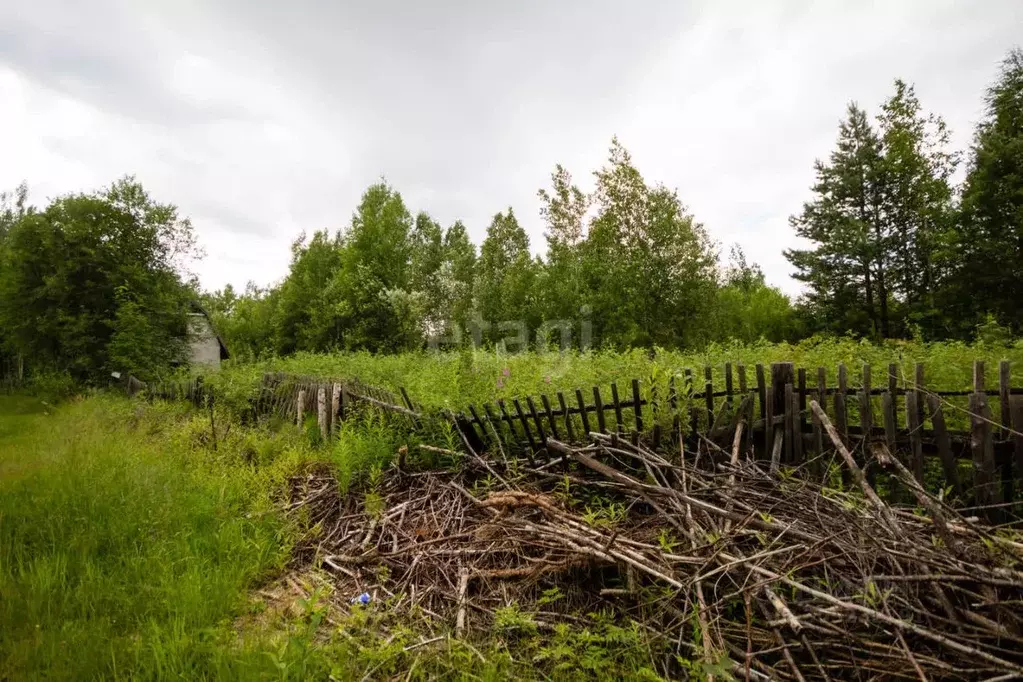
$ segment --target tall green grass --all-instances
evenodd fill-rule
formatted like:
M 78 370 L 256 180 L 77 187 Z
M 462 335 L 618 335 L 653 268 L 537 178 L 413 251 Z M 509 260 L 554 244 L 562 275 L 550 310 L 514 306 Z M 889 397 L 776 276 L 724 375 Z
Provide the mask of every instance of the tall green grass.
M 973 360 L 986 360 L 989 386 L 995 385 L 999 360 L 1011 360 L 1013 386 L 1023 386 L 1023 341 L 1011 347 L 953 342 L 930 343 L 894 342 L 879 344 L 843 338 L 805 340 L 797 344 L 745 343 L 713 344 L 699 351 L 656 351 L 529 352 L 510 354 L 484 349 L 437 353 L 423 351 L 393 355 L 374 355 L 369 353 L 301 354 L 255 363 L 231 364 L 210 379 L 222 397 L 238 406 L 255 395 L 263 373 L 278 371 L 332 378 L 357 378 L 366 383 L 390 389 L 405 386 L 414 401 L 432 407 L 462 410 L 468 405 L 543 393 L 553 396 L 560 390 L 572 401 L 575 388 L 605 387 L 616 381 L 620 391 L 627 392 L 630 379 L 640 378 L 644 397 L 650 398 L 651 387 L 657 386 L 663 399 L 671 376 L 681 385 L 686 367 L 693 370 L 697 391 L 702 391 L 704 366 L 712 366 L 716 390 L 724 389 L 723 364 L 746 364 L 748 384 L 755 386 L 754 365 L 788 360 L 810 369 L 809 383 L 816 385 L 816 367 L 824 367 L 829 385 L 835 385 L 839 362 L 847 366 L 851 388 L 860 386 L 862 364 L 872 364 L 874 387 L 886 384 L 888 363 L 897 363 L 901 377 L 912 381 L 915 362 L 925 363 L 925 382 L 931 389 L 964 390 L 971 387 Z
M 280 569 L 289 549 L 286 528 L 278 515 L 271 513 L 266 474 L 244 464 L 230 465 L 198 444 L 203 424 L 178 406 L 147 407 L 120 399 L 88 398 L 54 410 L 28 398 L 0 396 L 0 679 L 54 678 L 59 679 L 202 677 L 213 663 L 212 634 L 244 606 L 249 587 Z
M 332 468 L 344 488 L 373 482 L 401 445 L 414 445 L 411 436 L 371 415 L 346 421 L 337 440 L 321 443 L 315 426 L 246 429 L 220 415 L 221 425 L 215 449 L 208 415 L 179 404 L 149 403 L 108 396 L 91 396 L 54 408 L 36 398 L 0 396 L 0 680 L 185 679 L 289 680 L 438 679 L 460 680 L 629 678 L 656 679 L 651 662 L 665 655 L 664 642 L 651 643 L 640 629 L 595 615 L 589 624 L 539 632 L 527 607 L 509 609 L 494 631 L 477 633 L 473 644 L 449 639 L 421 648 L 422 631 L 392 613 L 384 602 L 346 614 L 349 595 L 331 595 L 329 587 L 304 600 L 285 590 L 299 614 L 265 602 L 259 589 L 279 580 L 297 535 L 317 530 L 286 523 L 277 509 L 288 477 L 311 463 Z M 439 443 L 454 435 L 438 433 Z

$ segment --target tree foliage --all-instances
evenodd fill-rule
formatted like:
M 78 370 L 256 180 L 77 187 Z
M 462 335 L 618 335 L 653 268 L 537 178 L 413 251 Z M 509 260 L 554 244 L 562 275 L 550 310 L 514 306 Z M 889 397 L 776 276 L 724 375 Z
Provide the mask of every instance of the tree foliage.
M 953 271 L 962 284 L 959 311 L 963 317 L 979 324 L 989 313 L 1018 333 L 1023 329 L 1023 266 L 1023 119 L 1023 50 L 1015 49 L 1003 61 L 999 78 L 989 89 L 985 98 L 986 114 L 976 131 L 963 194 L 961 219 L 952 241 L 951 251 L 961 256 L 960 266 Z
M 533 256 L 528 235 L 512 207 L 493 216 L 478 253 L 463 222 L 445 229 L 427 213 L 411 214 L 398 192 L 383 182 L 368 189 L 349 226 L 333 236 L 324 230 L 294 243 L 291 268 L 285 280 L 267 290 L 254 287 L 236 300 L 229 289 L 206 297 L 234 353 L 249 357 L 336 348 L 392 351 L 417 348 L 438 337 L 450 343 L 483 343 L 514 349 L 569 340 L 615 346 L 675 346 L 725 338 L 785 338 L 793 331 L 793 308 L 786 297 L 760 280 L 741 290 L 722 283 L 715 248 L 703 226 L 691 216 L 674 190 L 646 183 L 623 146 L 614 139 L 605 166 L 594 173 L 594 191 L 581 191 L 566 168 L 556 165 L 549 188 L 538 191 L 548 250 L 543 258 Z M 728 318 L 748 313 L 768 322 L 763 333 Z M 256 331 L 269 320 L 276 332 L 271 338 Z M 583 326 L 589 326 L 589 338 L 583 339 Z
M 828 161 L 815 163 L 814 197 L 790 220 L 798 235 L 812 242 L 812 248 L 787 250 L 784 254 L 796 268 L 794 276 L 808 286 L 802 304 L 817 329 L 841 333 L 849 332 L 886 337 L 907 335 L 912 325 L 925 328 L 928 335 L 940 335 L 945 322 L 937 306 L 938 292 L 948 278 L 948 252 L 942 248 L 954 218 L 950 180 L 958 158 L 947 150 L 950 135 L 939 116 L 925 116 L 912 86 L 897 80 L 894 93 L 882 106 L 875 128 L 862 108 L 850 103 L 845 120 L 840 124 L 837 144 Z
M 5 239 L 0 252 L 0 328 L 5 329 L 8 349 L 23 356 L 30 366 L 65 372 L 79 380 L 95 380 L 110 370 L 137 371 L 148 374 L 167 369 L 170 362 L 182 359 L 182 345 L 175 340 L 186 338 L 187 304 L 191 294 L 180 274 L 180 265 L 196 252 L 192 225 L 180 217 L 173 205 L 156 203 L 132 177 L 126 177 L 98 193 L 60 196 L 39 212 L 25 206 L 26 191 L 19 190 L 15 213 L 4 210 Z
M 235 356 L 246 358 L 338 349 L 389 352 L 420 348 L 438 337 L 450 343 L 482 343 L 514 348 L 570 341 L 622 348 L 699 346 L 719 339 L 789 341 L 820 332 L 872 337 L 997 338 L 1022 330 L 1023 259 L 1023 51 L 1009 53 L 986 98 L 986 115 L 977 128 L 963 187 L 953 185 L 960 154 L 950 150 L 950 132 L 941 117 L 926 112 L 912 85 L 900 80 L 873 115 L 853 102 L 848 106 L 831 155 L 815 163 L 812 196 L 789 221 L 806 246 L 784 252 L 805 290 L 795 306 L 737 246 L 723 268 L 714 242 L 674 189 L 646 180 L 617 138 L 585 191 L 566 167 L 556 164 L 547 187 L 538 191 L 546 251 L 536 257 L 522 219 L 511 207 L 494 215 L 478 250 L 462 221 L 446 227 L 428 213 L 409 210 L 399 192 L 383 180 L 369 187 L 344 228 L 316 231 L 293 242 L 288 276 L 264 288 L 251 282 L 240 295 L 230 286 L 202 298 Z M 181 263 L 196 251 L 192 226 L 128 178 L 99 193 L 61 196 L 40 212 L 28 206 L 25 186 L 0 197 L 0 347 L 84 379 L 117 366 L 154 374 L 181 354 L 178 344 L 189 286 L 180 279 Z

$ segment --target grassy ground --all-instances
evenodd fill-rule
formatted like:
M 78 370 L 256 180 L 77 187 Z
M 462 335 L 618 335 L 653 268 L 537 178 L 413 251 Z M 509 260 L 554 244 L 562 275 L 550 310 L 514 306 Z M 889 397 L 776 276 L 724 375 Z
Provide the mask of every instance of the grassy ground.
M 583 626 L 539 633 L 526 607 L 510 606 L 498 628 L 467 643 L 448 638 L 422 646 L 415 625 L 390 617 L 385 602 L 366 609 L 349 609 L 347 595 L 333 594 L 327 573 L 292 561 L 292 545 L 302 533 L 316 532 L 282 516 L 279 504 L 288 476 L 312 464 L 331 467 L 344 484 L 386 465 L 406 437 L 375 422 L 347 422 L 337 443 L 318 445 L 314 429 L 304 431 L 285 425 L 250 430 L 229 422 L 226 409 L 221 415 L 215 450 L 208 415 L 180 405 L 151 404 L 108 396 L 89 396 L 55 407 L 26 396 L 0 396 L 0 680 L 13 679 L 357 679 L 591 679 L 595 676 L 652 680 L 649 645 L 639 631 L 596 616 Z
M 287 554 L 286 530 L 275 515 L 258 513 L 270 508 L 257 474 L 240 467 L 194 459 L 188 441 L 188 418 L 172 407 L 159 408 L 160 415 L 136 413 L 126 401 L 93 398 L 54 410 L 30 399 L 0 397 L 0 625 L 0 678 L 50 677 L 72 679 L 197 673 L 211 664 L 211 651 L 202 641 L 245 603 L 247 587 L 280 569 Z
M 1013 386 L 1023 386 L 1023 341 L 1012 347 L 942 343 L 922 344 L 901 341 L 878 345 L 848 339 L 808 340 L 797 344 L 713 344 L 700 352 L 660 351 L 652 355 L 646 351 L 546 352 L 503 354 L 490 350 L 432 353 L 427 352 L 382 356 L 365 353 L 309 354 L 249 364 L 230 365 L 214 380 L 224 396 L 238 400 L 253 393 L 264 372 L 279 371 L 327 377 L 358 378 L 366 383 L 393 390 L 404 385 L 414 400 L 428 406 L 462 410 L 470 403 L 478 404 L 499 399 L 607 385 L 614 380 L 622 390 L 632 378 L 639 378 L 646 393 L 655 385 L 664 393 L 670 376 L 681 382 L 686 367 L 694 370 L 698 390 L 702 390 L 703 367 L 712 365 L 716 389 L 724 388 L 723 364 L 746 364 L 748 381 L 755 382 L 754 365 L 786 360 L 810 369 L 810 384 L 816 384 L 816 367 L 825 367 L 829 385 L 836 384 L 838 363 L 846 363 L 852 388 L 860 385 L 862 364 L 872 364 L 874 386 L 886 384 L 888 363 L 898 363 L 902 377 L 913 379 L 915 362 L 924 362 L 926 386 L 933 389 L 964 390 L 971 387 L 973 360 L 986 361 L 989 386 L 996 386 L 999 360 L 1011 360 Z

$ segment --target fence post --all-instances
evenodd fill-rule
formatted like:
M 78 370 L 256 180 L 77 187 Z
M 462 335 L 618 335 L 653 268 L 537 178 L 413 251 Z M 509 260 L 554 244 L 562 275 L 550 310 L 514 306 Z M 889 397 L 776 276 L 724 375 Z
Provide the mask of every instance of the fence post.
M 341 383 L 334 383 L 332 389 L 331 405 L 332 427 L 332 433 L 337 433 L 340 429 L 340 425 Z
M 795 445 L 800 452 L 799 456 L 802 457 L 802 435 L 806 428 L 807 423 L 806 419 L 807 403 L 807 372 L 805 368 L 799 368 L 797 373 L 798 379 L 797 392 L 798 390 L 798 411 L 796 425 L 797 432 Z
M 820 406 L 822 412 L 827 413 L 827 388 L 826 371 L 824 367 L 818 367 L 817 372 L 817 386 L 815 398 Z M 811 411 L 811 418 L 813 430 L 813 448 L 815 455 L 819 456 L 823 454 L 824 450 L 823 441 L 823 427 L 818 417 Z M 824 469 L 821 466 L 818 474 Z M 820 466 L 819 460 L 817 465 Z
M 576 442 L 573 426 L 566 400 L 562 391 L 558 391 L 557 397 L 564 419 L 565 426 L 569 442 Z
M 1002 437 L 1007 439 L 1011 425 L 1010 394 L 1010 362 L 1006 360 L 1001 360 L 999 367 L 999 387 L 1000 409 L 1000 422 L 1002 426 Z
M 922 436 L 921 432 L 922 424 L 919 419 L 919 402 L 921 394 L 914 389 L 906 392 L 906 402 L 907 424 L 911 449 L 911 465 L 914 476 L 922 484 L 924 480 L 924 461 L 922 447 Z
M 757 382 L 757 390 L 759 398 L 759 412 L 761 419 L 766 419 L 767 386 L 765 378 L 764 364 L 758 363 L 755 366 L 755 370 Z M 769 425 L 765 425 L 765 429 Z
M 725 407 L 731 412 L 733 399 L 733 385 L 732 362 L 725 362 L 725 390 L 726 394 L 725 399 Z
M 971 447 L 973 459 L 975 495 L 980 506 L 1000 503 L 1000 489 L 995 480 L 995 468 L 990 418 L 991 412 L 987 404 L 986 396 L 983 392 L 977 391 L 970 395 L 969 406 L 971 417 Z M 975 374 L 975 382 L 979 375 L 983 385 L 982 370 L 980 375 Z M 987 510 L 990 518 L 992 510 Z
M 322 438 L 325 442 L 329 437 L 329 423 L 327 407 L 327 395 L 325 385 L 319 385 L 317 393 L 318 422 Z
M 788 418 L 791 407 L 791 394 L 786 392 L 786 386 L 795 383 L 795 373 L 794 364 L 790 362 L 778 362 L 770 364 L 772 397 L 773 402 L 771 411 L 775 417 L 784 416 L 783 423 L 776 428 L 772 422 L 766 425 L 773 433 L 771 440 L 772 456 L 774 448 L 773 444 L 781 436 L 785 450 L 786 460 L 791 460 L 792 446 L 792 441 Z
M 961 495 L 961 488 L 959 483 L 957 463 L 951 449 L 951 440 L 945 424 L 941 399 L 938 395 L 928 394 L 928 402 L 937 450 L 942 463 L 946 482 L 952 486 L 953 491 L 957 496 Z
M 885 440 L 890 452 L 894 455 L 896 446 L 897 429 L 896 414 L 893 395 L 892 391 L 886 391 L 882 396 L 881 404 L 885 435 Z
M 705 379 L 704 386 L 704 394 L 707 418 L 707 436 L 710 437 L 712 433 L 715 420 L 714 410 L 713 381 L 712 369 L 710 365 L 706 365 L 704 369 L 704 375 Z
M 641 434 L 643 430 L 643 422 L 641 404 L 641 398 L 639 384 L 639 380 L 633 377 L 632 382 L 632 390 L 634 413 L 635 428 L 636 432 Z
M 882 414 L 883 422 L 887 426 L 887 420 L 890 418 L 896 432 L 898 429 L 898 377 L 899 367 L 895 362 L 888 365 L 888 392 L 890 395 L 890 403 L 887 408 L 891 414 L 889 415 Z M 882 412 L 885 408 L 882 401 Z M 907 429 L 909 423 L 907 420 Z
M 1014 463 L 1015 469 L 1016 495 L 1023 498 L 1023 396 L 1016 395 L 1010 397 L 1010 409 L 1013 434 Z
M 300 389 L 298 393 L 296 408 L 297 426 L 302 427 L 304 420 L 304 412 L 306 397 L 306 392 L 304 389 Z
M 598 428 L 600 433 L 607 433 L 603 402 L 599 390 L 599 386 L 593 386 L 593 392 L 594 400 L 598 422 Z
M 623 416 L 617 388 L 616 382 L 611 382 L 610 386 L 616 422 L 615 432 L 621 434 L 625 433 L 623 422 Z
M 581 420 L 583 426 L 584 432 L 583 436 L 581 440 L 584 442 L 588 441 L 591 430 L 587 411 L 587 407 L 584 400 L 581 389 L 577 388 L 575 392 Z

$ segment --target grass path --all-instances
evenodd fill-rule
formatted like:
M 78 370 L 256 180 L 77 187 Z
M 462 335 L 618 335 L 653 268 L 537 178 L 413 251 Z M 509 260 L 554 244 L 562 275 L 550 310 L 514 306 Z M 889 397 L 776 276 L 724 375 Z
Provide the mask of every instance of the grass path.
M 205 677 L 222 665 L 222 649 L 213 644 L 244 605 L 248 588 L 260 579 L 279 570 L 285 556 L 283 526 L 274 514 L 245 516 L 260 504 L 251 471 L 239 466 L 212 466 L 198 457 L 188 441 L 187 419 L 165 407 L 166 414 L 140 417 L 138 408 L 121 399 L 91 398 L 54 409 L 30 398 L 0 397 L 0 679 L 60 679 Z

